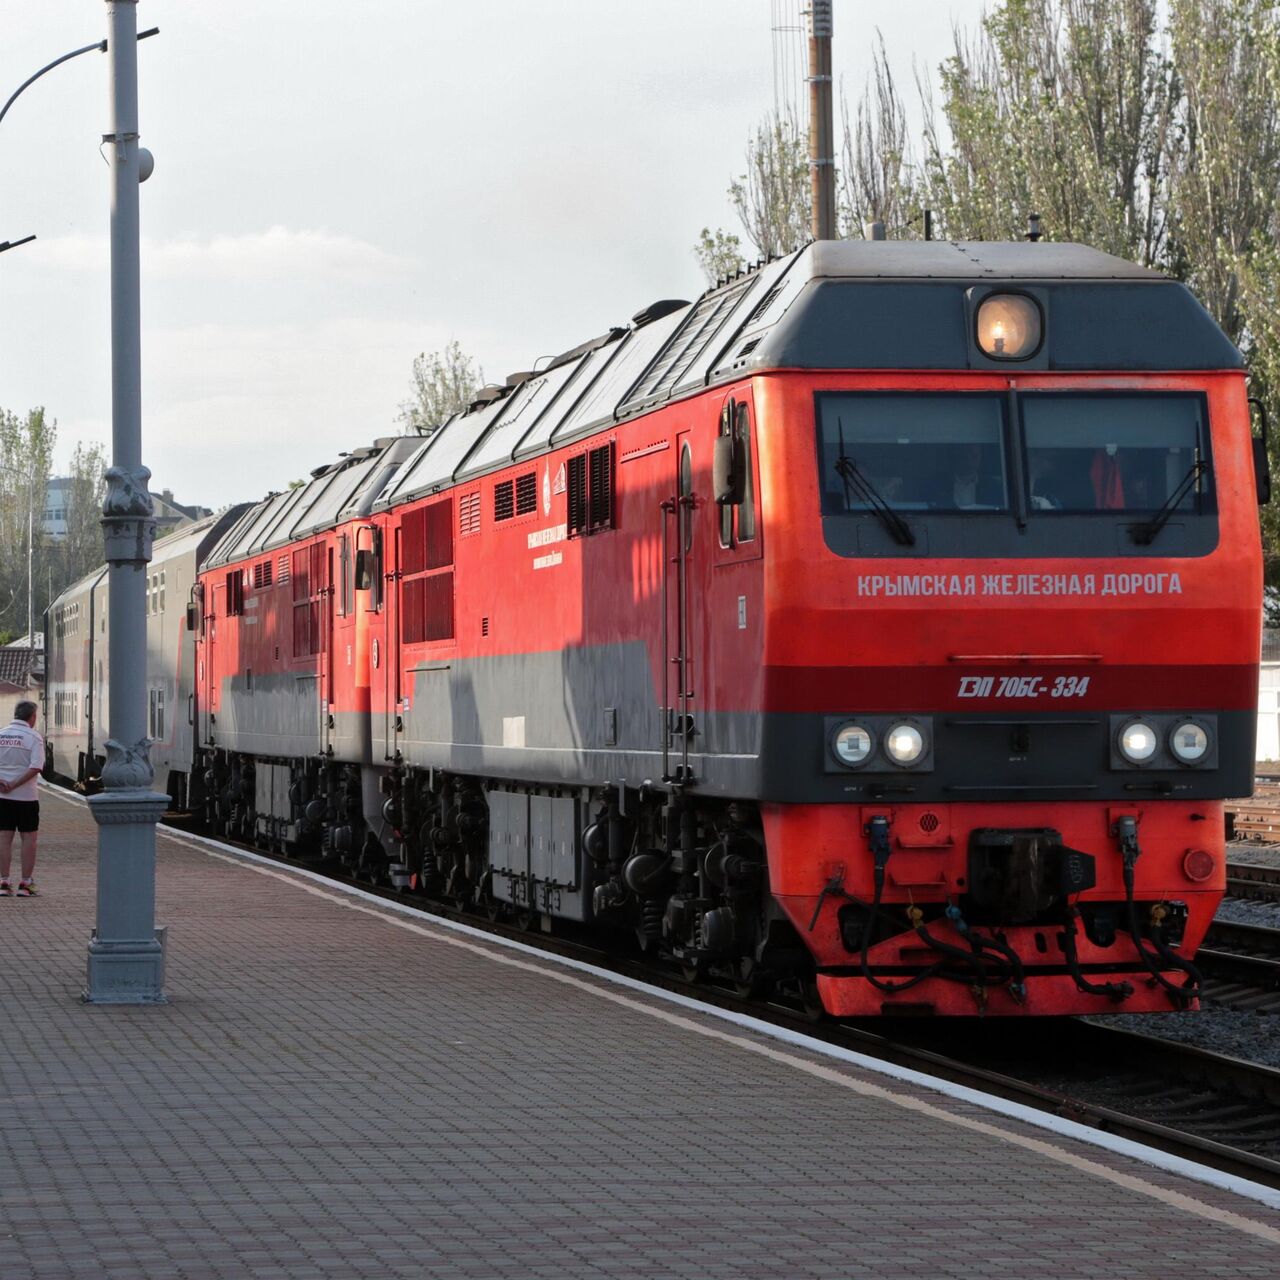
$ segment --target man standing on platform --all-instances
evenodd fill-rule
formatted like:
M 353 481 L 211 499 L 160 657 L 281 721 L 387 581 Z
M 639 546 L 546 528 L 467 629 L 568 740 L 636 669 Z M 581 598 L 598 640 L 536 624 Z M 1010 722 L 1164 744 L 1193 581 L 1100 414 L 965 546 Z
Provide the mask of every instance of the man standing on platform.
M 15 832 L 21 836 L 21 878 L 15 895 L 21 897 L 35 896 L 36 891 L 33 880 L 38 836 L 39 814 L 37 779 L 45 764 L 45 747 L 43 739 L 35 729 L 38 707 L 33 701 L 23 700 L 16 704 L 13 721 L 0 732 L 0 896 L 13 896 L 10 879 L 12 851 Z

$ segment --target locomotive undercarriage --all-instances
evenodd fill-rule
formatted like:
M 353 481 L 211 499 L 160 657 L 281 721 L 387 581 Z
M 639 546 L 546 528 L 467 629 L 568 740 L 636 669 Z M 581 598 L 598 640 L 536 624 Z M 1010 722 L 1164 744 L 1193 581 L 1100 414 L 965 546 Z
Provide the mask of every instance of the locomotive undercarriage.
M 282 854 L 334 865 L 370 883 L 393 886 L 545 931 L 577 924 L 678 965 L 689 978 L 718 978 L 752 993 L 774 985 L 815 1004 L 812 960 L 795 930 L 769 893 L 763 835 L 755 806 L 652 789 L 547 787 L 402 767 L 378 775 L 380 810 L 371 814 L 363 799 L 361 768 L 319 757 L 268 760 L 216 749 L 200 753 L 192 804 L 212 832 Z

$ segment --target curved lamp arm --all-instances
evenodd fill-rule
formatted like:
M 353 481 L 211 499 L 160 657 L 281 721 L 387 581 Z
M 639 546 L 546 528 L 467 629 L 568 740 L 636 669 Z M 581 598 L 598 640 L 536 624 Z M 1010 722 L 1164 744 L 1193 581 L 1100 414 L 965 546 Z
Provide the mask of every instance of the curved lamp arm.
M 103 39 L 63 55 L 39 70 L 25 81 L 9 98 L 0 110 L 0 123 L 14 102 L 30 85 L 53 69 L 69 60 L 91 51 L 106 52 L 108 48 L 108 41 Z M 159 27 L 138 34 L 137 39 L 141 40 L 158 33 Z

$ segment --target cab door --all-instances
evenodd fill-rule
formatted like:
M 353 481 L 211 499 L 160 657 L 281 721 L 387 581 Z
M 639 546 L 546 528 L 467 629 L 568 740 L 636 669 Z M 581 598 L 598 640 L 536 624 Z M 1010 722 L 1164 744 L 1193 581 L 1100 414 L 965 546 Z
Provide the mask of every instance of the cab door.
M 313 563 L 319 558 L 321 573 L 317 604 L 319 616 L 317 693 L 319 702 L 321 751 L 326 755 L 331 753 L 334 722 L 335 680 L 334 641 L 334 574 L 333 551 L 332 546 L 322 545 L 313 552 Z
M 217 666 L 219 617 L 225 615 L 225 584 L 212 585 L 202 606 L 204 633 L 204 640 L 199 677 L 199 710 L 200 726 L 198 737 L 201 744 L 214 742 L 218 695 Z
M 699 660 L 703 618 L 697 579 L 705 566 L 705 538 L 699 538 L 698 460 L 695 433 L 688 429 L 677 433 L 672 495 L 663 503 L 663 663 L 664 667 L 663 748 L 664 779 L 690 785 L 697 781 L 691 762 L 698 733 L 698 687 L 701 675 Z
M 733 437 L 741 467 L 742 502 L 717 504 L 709 494 L 710 517 L 706 523 L 712 565 L 705 591 L 699 593 L 709 634 L 702 680 L 703 708 L 715 710 L 715 716 L 704 715 L 702 746 L 707 753 L 741 757 L 759 754 L 759 717 L 734 713 L 759 706 L 762 695 L 763 618 L 764 602 L 763 547 L 754 409 L 748 394 L 740 390 L 725 397 L 715 417 L 716 438 Z

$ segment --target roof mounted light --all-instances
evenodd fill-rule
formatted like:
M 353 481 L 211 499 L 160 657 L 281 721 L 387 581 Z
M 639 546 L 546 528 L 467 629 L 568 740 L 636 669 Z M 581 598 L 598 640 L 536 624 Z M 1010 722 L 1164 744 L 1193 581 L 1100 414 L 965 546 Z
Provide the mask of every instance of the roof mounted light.
M 1043 323 L 1040 308 L 1036 301 L 1027 295 L 998 293 L 987 296 L 978 306 L 976 318 L 977 341 L 982 352 L 991 359 L 1014 361 L 1027 359 L 1036 353 L 1042 343 Z

